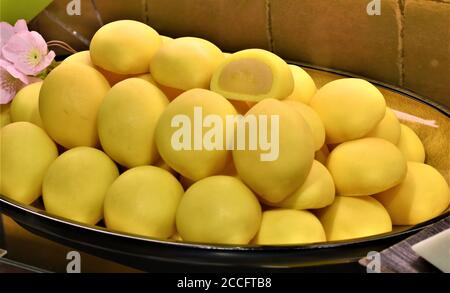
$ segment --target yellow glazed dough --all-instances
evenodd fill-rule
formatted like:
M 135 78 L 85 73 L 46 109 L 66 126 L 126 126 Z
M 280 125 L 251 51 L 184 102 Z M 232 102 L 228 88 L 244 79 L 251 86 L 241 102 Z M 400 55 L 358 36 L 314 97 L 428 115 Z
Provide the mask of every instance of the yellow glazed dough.
M 304 244 L 322 242 L 326 241 L 326 237 L 322 225 L 315 215 L 308 211 L 302 211 L 286 209 L 276 209 L 263 212 L 262 217 L 261 226 L 258 233 L 253 241 L 255 244 L 262 245 L 276 245 L 299 244 Z
M 39 112 L 39 93 L 42 85 L 42 81 L 34 83 L 28 85 L 23 88 L 17 93 L 12 102 L 10 112 L 12 122 L 26 121 L 34 124 L 42 128 L 43 124 Z
M 383 96 L 377 88 L 365 80 L 353 78 L 345 78 L 330 82 L 319 89 L 309 104 L 319 115 L 325 126 L 327 144 L 335 144 L 363 137 L 367 134 L 382 120 L 385 115 L 386 109 L 386 104 Z
M 91 61 L 90 52 L 87 50 L 83 51 L 80 51 L 69 56 L 64 59 L 61 63 L 61 64 L 74 63 L 81 63 L 92 67 L 96 67 L 95 66 Z
M 87 65 L 92 67 L 100 72 L 107 79 L 111 86 L 112 86 L 121 81 L 127 78 L 129 78 L 133 76 L 131 75 L 124 75 L 111 72 L 104 69 L 100 67 L 96 66 L 92 63 L 90 52 L 86 50 L 87 51 L 81 51 L 73 54 L 64 59 L 61 64 L 74 63 L 79 63 Z
M 106 96 L 99 110 L 98 117 L 98 130 L 101 144 L 105 152 L 115 161 L 123 166 L 130 168 L 142 165 L 152 164 L 159 158 L 154 139 L 154 133 L 158 120 L 168 103 L 168 101 L 164 94 L 155 86 L 139 78 L 129 78 L 113 86 Z
M 314 161 L 311 169 L 306 180 L 295 192 L 279 203 L 273 205 L 277 207 L 287 208 L 300 210 L 309 209 L 315 209 L 322 208 L 331 204 L 335 197 L 335 188 L 333 180 L 328 170 L 322 164 L 317 161 Z
M 96 65 L 108 71 L 120 74 L 139 74 L 148 72 L 150 62 L 161 45 L 162 41 L 157 32 L 146 24 L 137 21 L 129 20 L 119 20 L 107 24 L 101 27 L 94 35 L 90 44 L 90 51 L 92 62 Z
M 409 127 L 401 123 L 401 131 L 399 140 L 397 146 L 404 155 L 407 161 L 413 161 L 423 163 L 425 162 L 425 149 L 420 139 L 414 131 Z
M 97 130 L 97 112 L 106 94 L 110 88 L 108 81 L 103 77 L 101 73 L 89 66 L 83 64 L 73 63 L 67 63 L 59 66 L 52 70 L 43 82 L 39 96 L 39 109 L 44 128 L 51 138 L 59 144 L 66 148 L 70 148 L 80 146 L 97 146 L 99 142 Z
M 217 175 L 223 175 L 230 176 L 234 177 L 239 178 L 239 177 L 236 170 L 234 165 L 233 160 L 230 159 L 222 171 Z M 197 181 L 194 181 L 183 176 L 180 176 L 179 180 L 182 185 L 184 189 L 187 189 L 195 183 Z
M 236 111 L 229 101 L 218 94 L 204 89 L 193 89 L 183 93 L 174 100 L 168 105 L 158 121 L 155 134 L 156 145 L 161 156 L 168 165 L 183 176 L 195 181 L 212 175 L 219 174 L 224 167 L 229 159 L 230 153 L 226 148 L 226 115 L 236 115 Z M 221 150 L 217 149 L 208 150 L 205 146 L 202 134 L 206 134 L 208 128 L 202 126 L 202 133 L 198 133 L 201 144 L 199 149 L 195 149 L 194 140 L 194 114 L 197 106 L 198 113 L 200 109 L 202 117 L 212 114 L 219 116 L 222 123 L 222 138 Z M 186 139 L 190 141 L 188 149 L 182 148 L 176 149 L 173 144 L 173 138 L 178 142 L 184 143 Z M 174 117 L 180 117 L 179 114 L 188 119 L 179 125 L 172 125 Z M 190 126 L 190 131 L 185 135 L 181 135 L 184 129 L 188 129 L 186 125 Z
M 99 150 L 88 147 L 77 147 L 65 152 L 61 155 L 50 165 L 44 179 L 42 187 L 42 193 L 46 211 L 52 214 L 72 220 L 87 224 L 94 225 L 103 218 L 103 205 L 105 196 L 109 187 L 118 176 L 119 174 L 117 167 L 111 159 L 105 154 Z
M 58 155 L 57 148 L 55 144 L 41 128 L 29 122 L 16 122 L 7 125 L 0 130 L 0 193 L 12 199 L 25 204 L 30 204 L 36 200 L 41 194 L 41 190 L 42 182 L 48 167 L 55 160 Z
M 208 89 L 211 79 L 212 74 L 225 58 L 220 49 L 213 44 L 203 39 L 191 37 L 183 37 L 164 44 L 155 55 L 150 64 L 150 72 L 155 81 L 165 86 L 181 90 L 187 90 L 195 88 L 201 88 Z
M 149 82 L 159 88 L 166 96 L 169 100 L 170 101 L 171 101 L 181 94 L 184 91 L 177 89 L 168 87 L 160 84 L 155 81 L 151 76 L 151 74 L 147 73 L 148 74 L 144 74 L 136 76 L 138 78 L 140 78 Z
M 326 235 L 328 241 L 346 240 L 351 239 L 370 236 L 392 231 L 392 224 L 388 213 L 380 202 L 369 196 L 353 197 L 337 196 L 332 205 L 318 211 L 317 215 L 324 228 Z
M 376 197 L 385 207 L 389 213 L 394 225 L 414 225 L 426 221 L 435 217 L 444 211 L 450 205 L 450 191 L 447 183 L 441 174 L 435 169 L 428 165 L 416 162 L 408 162 L 408 171 L 405 180 L 395 187 L 379 194 Z
M 294 86 L 294 79 L 291 71 L 286 62 L 276 55 L 268 51 L 260 49 L 249 49 L 230 54 L 214 73 L 210 86 L 212 90 L 221 94 L 228 99 L 250 101 L 257 102 L 268 98 L 283 99 L 292 93 Z
M 314 155 L 314 139 L 310 129 L 304 119 L 294 110 L 283 102 L 273 99 L 265 99 L 254 106 L 247 112 L 246 117 L 253 114 L 258 122 L 260 117 L 266 117 L 269 130 L 267 137 L 271 137 L 274 150 L 278 145 L 278 156 L 275 158 L 275 151 L 270 153 L 274 155 L 268 160 L 262 160 L 264 154 L 269 153 L 259 148 L 252 150 L 248 148 L 244 150 L 233 149 L 233 157 L 236 168 L 241 179 L 261 197 L 266 201 L 273 203 L 280 202 L 302 185 L 305 180 L 312 166 Z M 271 132 L 272 126 L 271 119 L 267 117 L 278 117 L 279 123 L 278 127 L 274 127 L 275 133 Z M 246 132 L 250 131 L 247 123 L 246 125 Z M 273 137 L 278 134 L 278 141 Z
M 308 104 L 316 92 L 317 88 L 314 81 L 308 73 L 300 67 L 295 65 L 290 64 L 289 67 L 293 75 L 294 81 L 294 87 L 293 91 L 289 96 L 284 99 L 288 100 L 292 100 L 304 103 L 304 104 Z
M 167 36 L 161 35 L 160 35 L 162 42 L 162 44 L 175 40 L 172 38 Z
M 390 108 L 386 108 L 386 112 L 384 118 L 378 123 L 379 124 L 367 134 L 366 137 L 377 137 L 385 139 L 389 141 L 394 144 L 396 144 L 399 142 L 400 134 L 400 123 L 395 114 Z
M 110 187 L 107 192 L 104 205 L 104 214 L 106 226 L 110 229 L 146 236 L 162 238 L 168 238 L 175 233 L 175 216 L 178 205 L 184 191 L 181 185 L 174 176 L 167 171 L 157 167 L 151 166 L 142 166 L 128 170 L 118 177 Z
M 318 151 L 324 145 L 325 139 L 325 130 L 324 125 L 320 118 L 314 110 L 309 106 L 297 101 L 290 100 L 286 100 L 283 102 L 291 107 L 301 115 L 310 128 L 314 137 L 315 151 Z
M 405 158 L 396 146 L 386 140 L 378 138 L 365 138 L 346 142 L 339 145 L 331 152 L 328 158 L 327 167 L 333 177 L 336 187 L 337 193 L 341 195 L 353 196 L 370 195 L 386 190 L 398 184 L 405 178 L 407 167 Z
M 213 176 L 201 180 L 192 185 L 184 194 L 179 205 L 176 216 L 176 222 L 177 230 L 184 241 L 225 244 L 248 244 L 258 231 L 261 220 L 261 207 L 256 197 L 249 188 L 238 179 L 234 177 L 226 176 Z

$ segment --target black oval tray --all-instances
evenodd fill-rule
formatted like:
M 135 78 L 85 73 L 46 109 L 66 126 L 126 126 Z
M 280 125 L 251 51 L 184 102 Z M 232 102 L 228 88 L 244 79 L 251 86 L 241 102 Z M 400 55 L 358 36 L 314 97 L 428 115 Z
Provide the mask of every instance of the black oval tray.
M 396 227 L 394 231 L 389 233 L 347 241 L 330 242 L 318 244 L 290 246 L 231 246 L 211 245 L 165 241 L 110 231 L 98 226 L 91 226 L 52 216 L 40 209 L 20 204 L 0 195 L 0 212 L 5 214 L 12 218 L 19 224 L 31 232 L 49 239 L 88 253 L 139 269 L 156 272 L 215 272 L 219 271 L 230 272 L 281 271 L 316 271 L 320 268 L 328 268 L 351 263 L 355 264 L 358 259 L 366 256 L 369 251 L 380 251 L 398 242 L 445 217 L 450 216 L 448 212 L 420 225 L 405 227 Z M 435 104 L 410 92 L 375 81 L 368 80 L 377 85 L 401 94 L 408 98 L 418 100 L 439 111 L 448 117 L 450 116 L 446 108 Z M 300 64 L 305 67 L 326 71 L 349 77 L 359 77 L 354 75 L 342 72 Z

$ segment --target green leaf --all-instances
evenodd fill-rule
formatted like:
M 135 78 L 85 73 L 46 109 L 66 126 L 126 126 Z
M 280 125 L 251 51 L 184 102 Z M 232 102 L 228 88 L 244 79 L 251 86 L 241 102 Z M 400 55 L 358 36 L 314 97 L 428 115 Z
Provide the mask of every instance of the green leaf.
M 19 19 L 24 19 L 28 22 L 32 19 L 48 6 L 53 0 L 0 0 L 0 21 L 5 21 L 13 25 Z

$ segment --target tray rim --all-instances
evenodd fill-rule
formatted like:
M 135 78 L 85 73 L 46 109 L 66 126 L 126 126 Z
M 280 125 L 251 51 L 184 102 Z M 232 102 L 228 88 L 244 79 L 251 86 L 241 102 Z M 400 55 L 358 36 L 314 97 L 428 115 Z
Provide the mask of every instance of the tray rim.
M 129 239 L 136 240 L 158 244 L 169 245 L 173 245 L 179 247 L 183 247 L 223 251 L 259 251 L 301 249 L 313 249 L 334 248 L 380 240 L 414 232 L 419 231 L 425 227 L 450 215 L 450 211 L 447 211 L 429 220 L 416 225 L 406 226 L 397 226 L 402 230 L 384 233 L 371 236 L 347 240 L 320 242 L 308 244 L 276 245 L 255 245 L 251 244 L 245 245 L 236 245 L 214 244 L 169 240 L 165 240 L 117 231 L 94 225 L 90 225 L 67 219 L 47 213 L 46 211 L 32 206 L 26 205 L 10 199 L 0 193 L 0 213 L 9 214 L 3 210 L 13 209 L 21 211 L 37 217 L 56 222 L 76 228 L 83 229 L 116 237 L 123 237 Z

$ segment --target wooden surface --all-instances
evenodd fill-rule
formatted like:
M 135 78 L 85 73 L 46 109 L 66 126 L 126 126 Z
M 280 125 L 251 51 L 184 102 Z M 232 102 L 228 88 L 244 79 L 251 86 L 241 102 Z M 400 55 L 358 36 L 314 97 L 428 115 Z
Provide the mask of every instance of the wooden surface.
M 412 250 L 411 246 L 436 234 L 450 228 L 450 215 L 442 220 L 425 228 L 425 229 L 397 244 L 381 252 L 380 264 L 381 264 L 380 268 L 382 273 L 429 273 L 440 272 L 439 270 L 418 255 Z M 365 266 L 371 261 L 365 258 L 360 260 L 361 265 Z
M 21 263 L 15 262 L 5 258 L 0 258 L 0 274 L 3 273 L 40 273 L 49 272 L 47 271 L 30 266 Z

